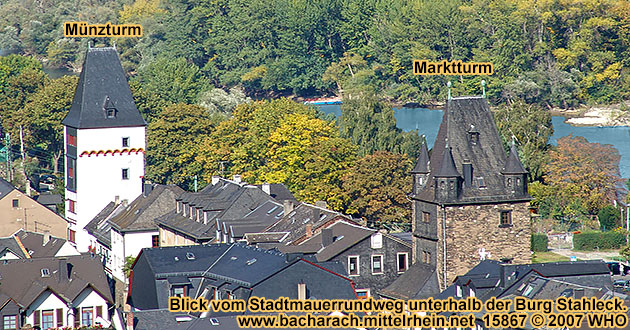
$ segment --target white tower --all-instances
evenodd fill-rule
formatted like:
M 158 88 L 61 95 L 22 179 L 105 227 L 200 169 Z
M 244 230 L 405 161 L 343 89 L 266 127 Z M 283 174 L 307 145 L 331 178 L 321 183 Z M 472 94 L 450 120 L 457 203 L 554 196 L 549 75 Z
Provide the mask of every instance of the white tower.
M 66 203 L 65 214 L 70 223 L 68 238 L 75 241 L 80 252 L 87 251 L 90 243 L 89 234 L 83 229 L 110 201 L 121 200 L 133 201 L 141 193 L 144 174 L 145 130 L 147 125 L 135 105 L 130 89 L 115 48 L 90 48 L 87 52 L 71 109 L 62 123 L 65 127 L 65 178 L 66 186 L 65 193 Z

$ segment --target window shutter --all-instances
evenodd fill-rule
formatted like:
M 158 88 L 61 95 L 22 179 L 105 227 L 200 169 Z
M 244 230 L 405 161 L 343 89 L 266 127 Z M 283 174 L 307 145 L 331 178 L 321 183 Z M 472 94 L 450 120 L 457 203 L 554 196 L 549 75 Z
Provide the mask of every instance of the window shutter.
M 40 324 L 40 311 L 38 310 L 37 309 L 34 313 L 34 325 L 35 325 L 39 326 Z
M 63 327 L 63 309 L 59 308 L 57 310 L 56 308 L 57 326 L 59 328 Z
M 98 317 L 102 317 L 102 306 L 96 306 L 96 316 Z
M 79 309 L 77 308 L 73 308 L 74 318 L 74 327 L 76 328 L 80 327 L 80 316 Z

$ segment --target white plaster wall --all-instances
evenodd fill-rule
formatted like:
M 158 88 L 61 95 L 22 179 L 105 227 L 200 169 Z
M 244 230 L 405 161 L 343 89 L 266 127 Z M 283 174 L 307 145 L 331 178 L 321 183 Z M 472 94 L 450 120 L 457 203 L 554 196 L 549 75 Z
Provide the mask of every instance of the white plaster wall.
M 71 243 L 67 242 L 65 242 L 61 248 L 59 250 L 55 256 L 55 257 L 70 256 L 80 255 L 80 254 L 76 248 Z
M 123 269 L 125 262 L 125 254 L 124 239 L 122 234 L 112 229 L 110 232 L 111 247 L 112 247 L 110 258 L 112 261 L 112 265 L 111 269 L 112 271 L 112 275 L 120 281 L 125 282 L 125 278 Z
M 142 192 L 142 178 L 144 174 L 144 152 L 134 153 L 99 155 L 80 155 L 84 152 L 115 150 L 122 150 L 122 137 L 129 137 L 129 148 L 146 149 L 145 132 L 145 127 L 123 127 L 118 128 L 84 129 L 77 130 L 77 139 L 76 194 L 66 190 L 66 198 L 76 200 L 75 215 L 68 211 L 69 202 L 66 202 L 66 213 L 70 219 L 76 220 L 76 225 L 70 227 L 76 231 L 76 241 L 78 249 L 82 252 L 87 251 L 90 244 L 89 235 L 83 228 L 110 202 L 118 195 L 121 200 L 126 199 L 131 202 Z M 128 168 L 129 180 L 122 180 L 122 168 Z
M 93 319 L 96 319 L 96 306 L 102 306 L 102 318 L 110 322 L 110 320 L 107 302 L 102 296 L 91 288 L 86 288 L 81 292 L 73 302 L 73 308 L 79 308 L 79 315 L 80 317 L 82 308 L 87 307 L 93 307 Z
M 139 127 L 126 127 L 108 128 L 86 129 L 81 129 L 77 130 L 77 148 L 79 156 L 83 151 L 102 150 L 108 150 L 123 149 L 122 144 L 122 137 L 129 137 L 129 148 L 141 148 L 145 149 L 146 145 L 145 136 L 145 127 L 141 126 Z
M 54 324 L 56 328 L 57 320 L 56 309 L 60 308 L 63 309 L 64 320 L 63 321 L 64 326 L 68 325 L 67 324 L 67 320 L 68 306 L 58 297 L 49 290 L 48 290 L 43 293 L 27 308 L 26 313 L 26 318 L 25 323 L 34 324 L 34 317 L 33 312 L 37 310 L 43 311 L 44 310 L 53 310 Z M 40 316 L 40 322 L 42 322 L 42 318 Z
M 159 230 L 154 231 L 134 232 L 129 232 L 125 233 L 124 237 L 125 251 L 125 256 L 137 257 L 140 252 L 142 248 L 152 248 L 152 235 L 159 235 Z

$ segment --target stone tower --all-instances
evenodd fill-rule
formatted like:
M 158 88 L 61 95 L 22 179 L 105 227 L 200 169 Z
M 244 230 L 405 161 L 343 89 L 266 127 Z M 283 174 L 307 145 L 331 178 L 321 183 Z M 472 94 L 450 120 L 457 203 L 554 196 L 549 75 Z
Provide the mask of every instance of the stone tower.
M 412 174 L 414 178 L 413 194 L 413 252 L 415 261 L 435 265 L 443 290 L 457 276 L 465 273 L 485 258 L 517 263 L 530 262 L 530 239 L 529 196 L 527 192 L 527 173 L 520 161 L 514 144 L 509 153 L 505 152 L 486 99 L 481 97 L 459 97 L 448 100 L 430 159 L 424 145 Z
M 144 175 L 145 129 L 147 125 L 136 107 L 125 75 L 115 48 L 88 48 L 70 111 L 63 121 L 65 137 L 65 180 L 66 184 L 65 197 L 65 214 L 70 223 L 69 239 L 75 242 L 79 251 L 87 251 L 89 246 L 89 234 L 82 228 L 111 201 L 120 200 L 134 200 L 142 191 L 142 182 Z

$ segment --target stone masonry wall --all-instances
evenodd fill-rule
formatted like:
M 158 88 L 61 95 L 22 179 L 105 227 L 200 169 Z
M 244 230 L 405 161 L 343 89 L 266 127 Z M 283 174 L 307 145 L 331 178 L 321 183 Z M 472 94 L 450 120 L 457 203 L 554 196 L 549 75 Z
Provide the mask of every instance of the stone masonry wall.
M 528 202 L 519 202 L 517 203 L 504 203 L 485 205 L 470 205 L 446 207 L 446 228 L 447 236 L 446 240 L 447 264 L 447 284 L 452 283 L 456 276 L 465 274 L 480 262 L 480 248 L 489 254 L 485 258 L 499 261 L 504 258 L 513 258 L 512 263 L 531 263 L 530 241 L 531 229 Z M 438 239 L 437 268 L 440 280 L 440 285 L 444 286 L 443 273 L 443 253 L 442 232 L 443 210 L 438 206 Z M 512 226 L 501 227 L 501 211 L 511 210 Z

